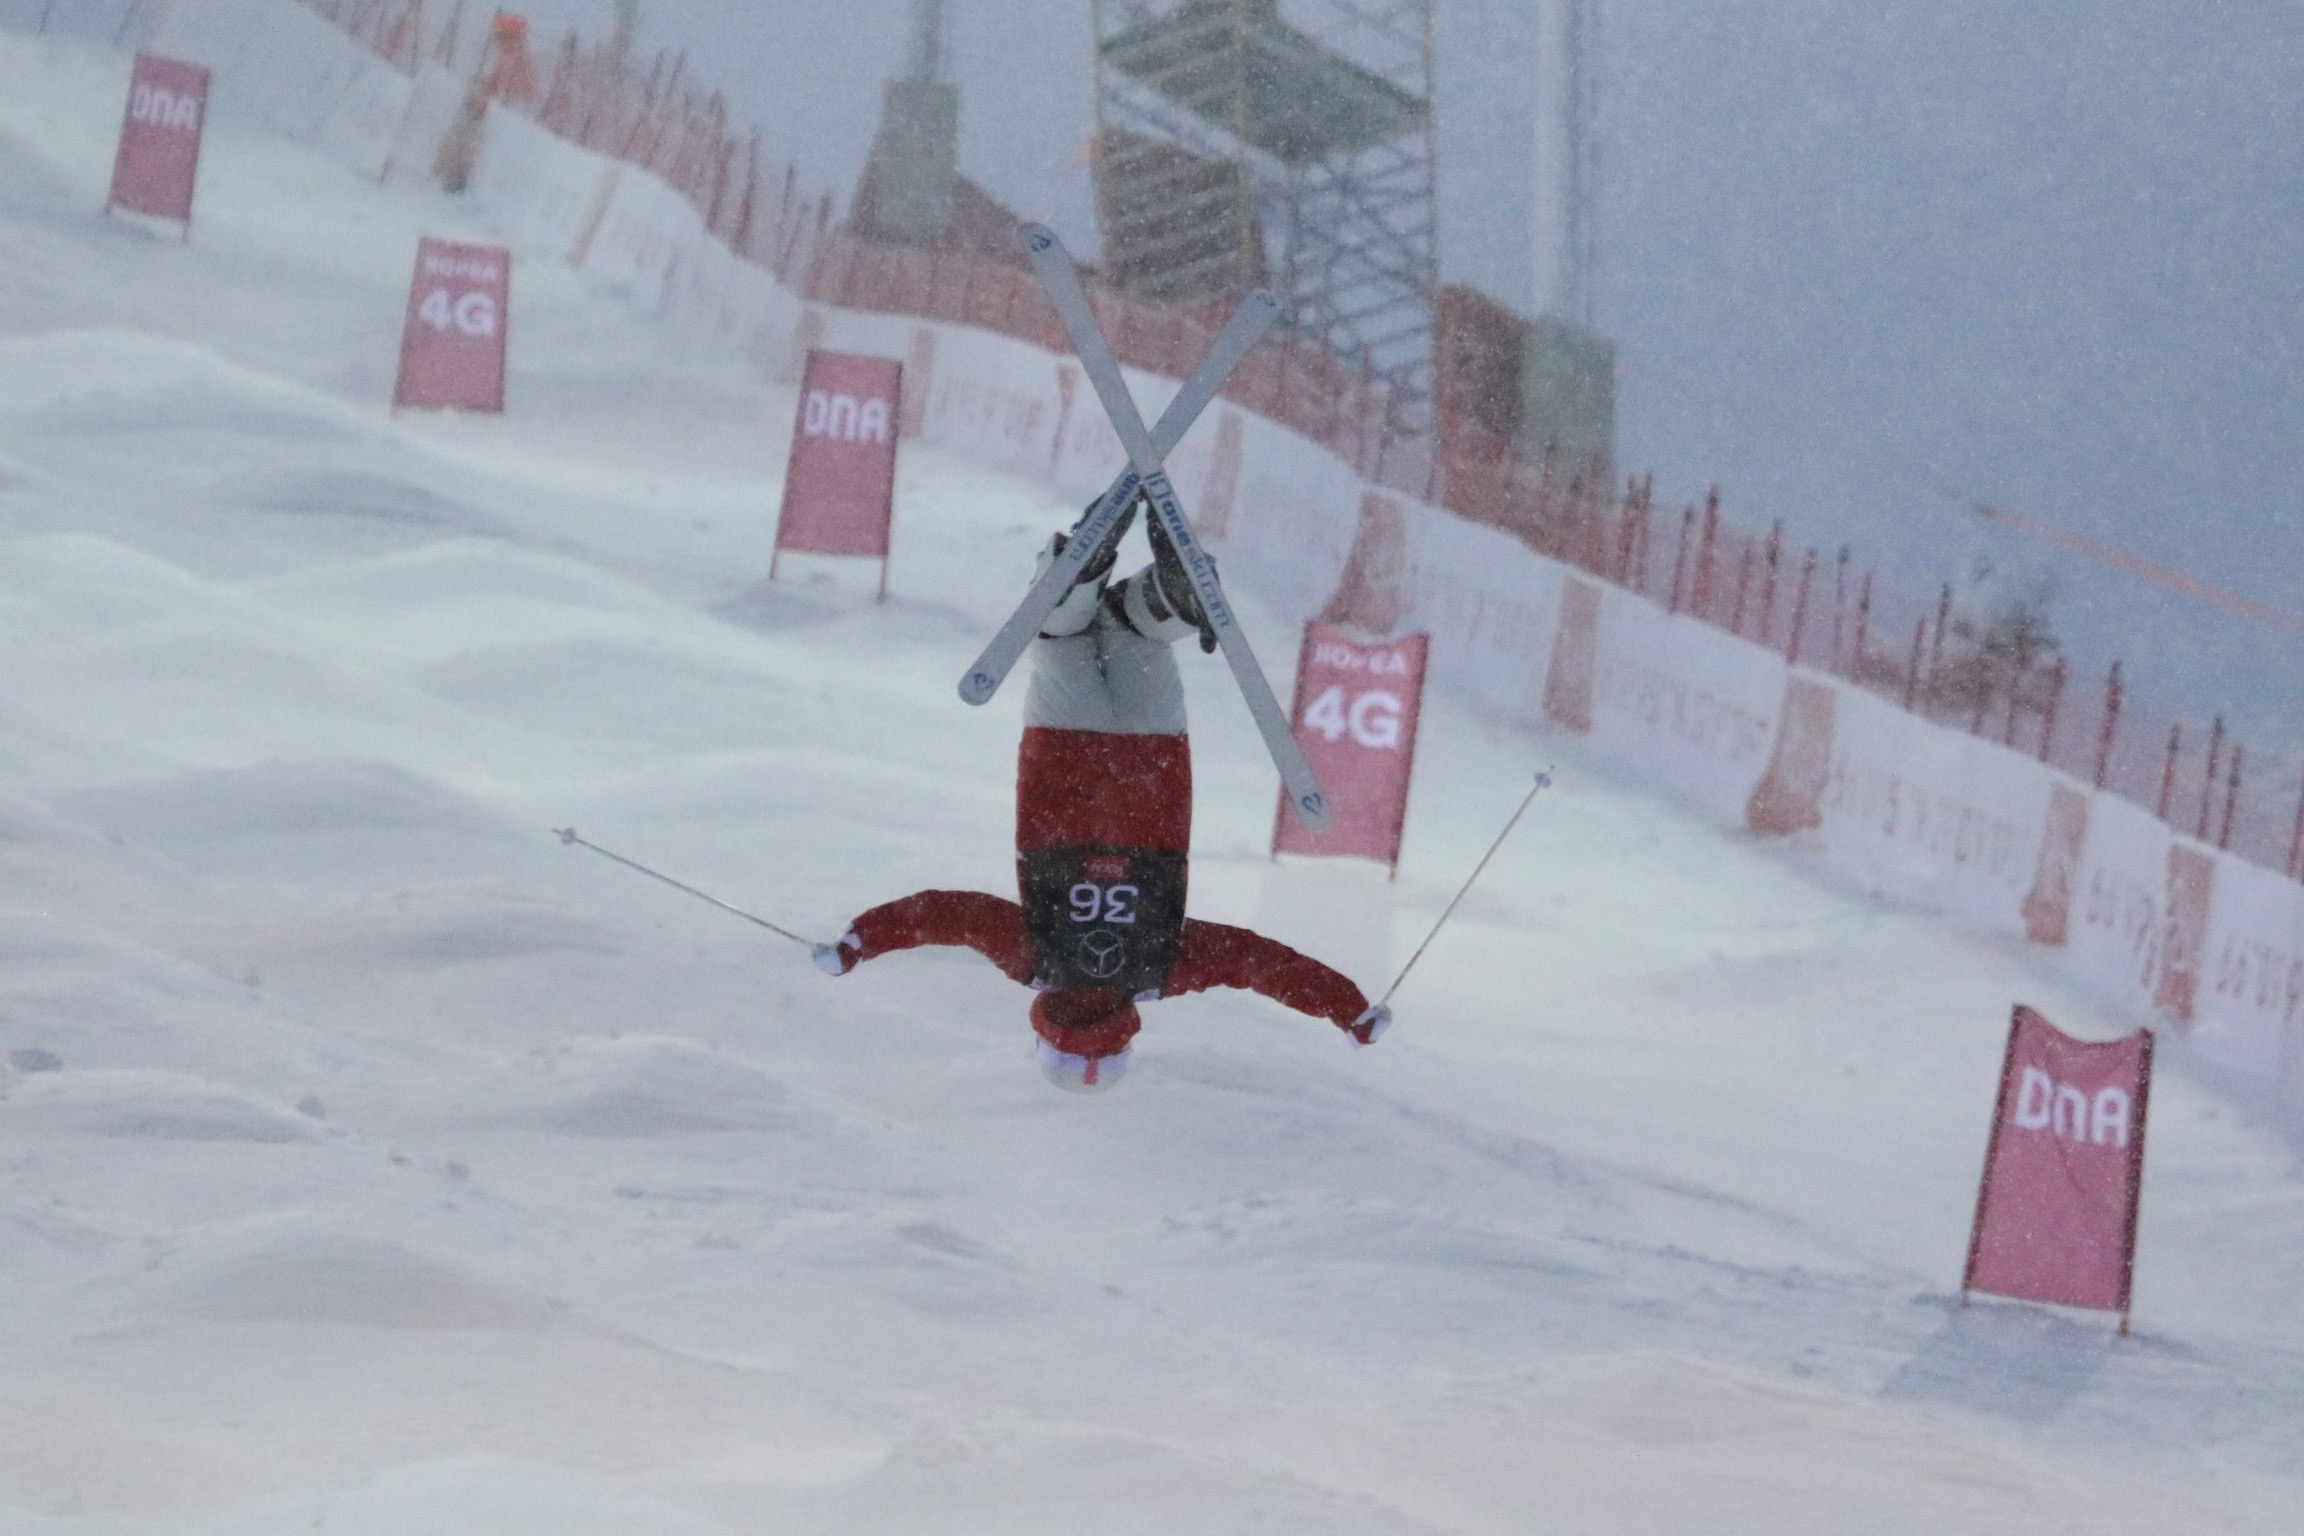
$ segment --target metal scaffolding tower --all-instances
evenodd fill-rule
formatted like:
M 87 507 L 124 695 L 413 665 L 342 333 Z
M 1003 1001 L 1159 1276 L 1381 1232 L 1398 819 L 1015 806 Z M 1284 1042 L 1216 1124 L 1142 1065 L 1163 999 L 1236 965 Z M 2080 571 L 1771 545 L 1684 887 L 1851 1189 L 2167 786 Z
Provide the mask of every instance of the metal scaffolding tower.
M 1124 289 L 1171 302 L 1221 301 L 1260 284 L 1272 284 L 1289 300 L 1291 329 L 1381 380 L 1403 425 L 1429 422 L 1433 395 L 1432 310 L 1437 284 L 1431 42 L 1433 0 L 1094 0 L 1099 124 L 1095 175 L 1106 272 Z

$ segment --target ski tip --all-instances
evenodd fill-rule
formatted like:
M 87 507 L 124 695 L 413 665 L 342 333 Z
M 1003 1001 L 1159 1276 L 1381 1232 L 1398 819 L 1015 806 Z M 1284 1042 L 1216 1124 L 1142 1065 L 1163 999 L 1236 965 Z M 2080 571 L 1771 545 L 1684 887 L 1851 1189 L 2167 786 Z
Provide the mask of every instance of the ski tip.
M 1042 254 L 1059 246 L 1060 242 L 1054 231 L 1044 224 L 1028 223 L 1019 230 L 1019 239 L 1026 250 L 1033 254 Z
M 1250 294 L 1246 303 L 1263 312 L 1276 314 L 1281 306 L 1281 300 L 1275 292 L 1268 289 L 1257 289 Z
M 564 845 L 573 846 L 578 840 L 578 835 L 574 827 L 551 829 Z
M 1324 793 L 1312 791 L 1294 797 L 1294 803 L 1298 816 L 1311 831 L 1327 830 L 1332 820 Z
M 963 702 L 976 706 L 986 704 L 998 690 L 1000 679 L 987 671 L 979 670 L 968 673 L 958 685 L 958 693 Z

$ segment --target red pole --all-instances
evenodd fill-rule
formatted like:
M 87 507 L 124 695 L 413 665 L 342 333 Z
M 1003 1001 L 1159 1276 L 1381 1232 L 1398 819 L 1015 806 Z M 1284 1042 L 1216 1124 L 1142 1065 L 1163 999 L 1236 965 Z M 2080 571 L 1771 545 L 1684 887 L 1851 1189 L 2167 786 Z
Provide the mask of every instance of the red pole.
M 1653 474 L 1644 476 L 1637 529 L 1636 556 L 1636 591 L 1646 597 L 1652 549 L 1653 521 Z
M 1773 604 L 1778 584 L 1783 528 L 1782 519 L 1776 519 L 1772 524 L 1765 551 L 1765 568 L 1758 639 L 1764 645 L 1770 642 L 1773 622 Z
M 2245 750 L 2244 744 L 2235 742 L 2230 765 L 2225 803 L 2218 840 L 2218 849 L 2229 850 L 2234 826 L 2237 798 L 2241 787 Z
M 1812 547 L 1806 552 L 1796 595 L 1786 653 L 1787 665 L 1798 664 L 1816 564 L 1816 550 Z
M 2155 806 L 2156 818 L 2166 821 L 2170 810 L 2178 754 L 2181 750 L 2182 728 L 2180 723 L 2171 724 L 2160 787 Z
M 2114 747 L 2123 694 L 2121 664 L 2117 659 L 2112 663 L 2108 678 L 2105 709 L 2100 731 L 2098 749 L 2093 778 L 2094 789 L 2102 790 L 2107 782 L 2110 760 Z M 2300 806 L 2300 814 L 2304 814 L 2304 806 Z M 2300 828 L 2304 828 L 2304 820 L 2300 820 Z
M 2300 783 L 2298 804 L 2285 873 L 2292 879 L 2298 878 L 2298 869 L 2300 858 L 2304 858 L 2304 783 Z
M 1854 648 L 1849 669 L 1845 675 L 1852 681 L 1859 680 L 1868 640 L 1872 598 L 1873 572 L 1868 569 L 1861 585 L 1858 606 Z
M 1717 487 L 1708 490 L 1703 527 L 1699 542 L 1693 586 L 1689 606 L 1691 614 L 1700 619 L 1705 617 L 1709 604 L 1712 555 L 1719 523 Z
M 1616 555 L 1612 577 L 1619 586 L 1626 587 L 1630 585 L 1631 560 L 1636 533 L 1635 514 L 1637 507 L 1638 483 L 1636 477 L 1628 480 L 1626 491 L 1617 508 L 1617 521 Z
M 2058 657 L 2051 675 L 2050 695 L 2044 715 L 2039 748 L 2039 760 L 2044 763 L 2050 762 L 2055 729 L 2062 695 L 2067 682 L 2068 666 L 2065 658 Z
M 1685 508 L 1673 566 L 1672 583 L 1668 599 L 1668 612 L 1676 614 L 1680 612 L 1682 583 L 1689 552 L 1689 543 L 1696 511 L 1692 503 Z
M 2219 770 L 2224 738 L 2224 725 L 2221 715 L 2214 717 L 2209 751 L 2205 768 L 2200 810 L 2197 821 L 2195 836 L 2202 841 L 2207 840 L 2216 778 Z
M 1840 547 L 1837 557 L 1834 578 L 1835 587 L 1830 669 L 1843 672 L 1841 660 L 1846 600 L 1846 580 L 1851 551 L 1845 544 Z

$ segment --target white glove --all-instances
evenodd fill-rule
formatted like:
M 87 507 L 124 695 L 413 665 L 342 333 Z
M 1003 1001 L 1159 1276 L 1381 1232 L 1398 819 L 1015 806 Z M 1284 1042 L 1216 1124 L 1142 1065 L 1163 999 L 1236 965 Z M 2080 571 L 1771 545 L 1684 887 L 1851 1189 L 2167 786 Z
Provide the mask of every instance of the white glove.
M 852 931 L 836 944 L 818 944 L 811 947 L 812 962 L 827 975 L 842 976 L 855 965 L 861 949 L 861 939 Z
M 1392 1014 L 1387 1004 L 1377 1004 L 1364 1011 L 1346 1031 L 1355 1049 L 1371 1045 L 1380 1038 L 1392 1023 Z

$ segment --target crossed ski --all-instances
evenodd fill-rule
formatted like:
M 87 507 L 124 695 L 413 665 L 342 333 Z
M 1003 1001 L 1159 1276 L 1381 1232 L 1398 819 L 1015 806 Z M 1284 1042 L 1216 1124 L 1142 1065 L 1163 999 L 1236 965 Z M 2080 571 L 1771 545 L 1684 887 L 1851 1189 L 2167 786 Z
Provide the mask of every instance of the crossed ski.
M 1129 507 L 1143 483 L 1133 463 L 1123 471 L 1074 528 L 1065 547 L 958 684 L 962 700 L 980 706 L 991 699 L 1087 563 Z M 1152 436 L 1155 463 L 1171 453 L 1280 312 L 1279 299 L 1265 289 L 1249 294 L 1162 414 Z M 1027 241 L 1040 226 L 1025 231 Z
M 975 704 L 986 701 L 1139 488 L 1168 536 L 1284 783 L 1290 802 L 1307 826 L 1320 830 L 1330 823 L 1326 796 L 1221 589 L 1213 561 L 1190 526 L 1162 462 L 1278 312 L 1278 300 L 1266 291 L 1251 295 L 1161 418 L 1157 434 L 1147 432 L 1068 253 L 1052 230 L 1030 224 L 1021 235 L 1032 265 L 1129 457 L 1129 467 L 1100 501 L 961 685 L 962 697 Z

